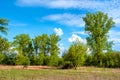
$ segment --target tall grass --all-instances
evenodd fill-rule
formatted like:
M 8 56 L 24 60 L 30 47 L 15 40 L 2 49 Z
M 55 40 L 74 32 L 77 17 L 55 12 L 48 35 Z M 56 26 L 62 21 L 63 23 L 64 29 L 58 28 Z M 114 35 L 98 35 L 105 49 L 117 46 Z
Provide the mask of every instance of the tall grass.
M 36 70 L 20 69 L 12 69 L 0 70 L 0 80 L 120 80 L 120 71 L 119 69 L 115 69 L 101 68 L 94 68 L 88 67 L 90 68 L 86 67 L 88 68 L 84 67 L 86 68 L 81 68 L 77 70 L 71 69 L 67 70 L 55 69 L 46 69 Z

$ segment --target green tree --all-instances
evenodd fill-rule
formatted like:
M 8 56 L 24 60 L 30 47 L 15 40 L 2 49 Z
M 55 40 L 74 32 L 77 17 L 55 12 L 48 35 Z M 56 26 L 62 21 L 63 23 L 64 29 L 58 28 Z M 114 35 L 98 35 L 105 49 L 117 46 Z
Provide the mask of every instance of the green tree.
M 58 65 L 58 61 L 59 55 L 58 57 L 59 53 L 59 50 L 58 43 L 60 39 L 59 36 L 58 36 L 54 34 L 53 34 L 49 36 L 47 35 L 49 34 L 43 34 L 40 36 L 35 37 L 35 39 L 33 39 L 33 43 L 35 52 L 38 57 L 39 55 L 39 64 L 44 65 L 49 65 L 53 66 Z
M 85 60 L 85 56 L 87 52 L 88 47 L 84 44 L 79 41 L 77 41 L 73 42 L 73 43 L 68 50 L 68 52 L 63 55 L 63 58 L 65 62 L 67 61 L 68 63 L 68 61 L 72 63 L 72 64 L 75 69 L 79 66 L 82 66 L 84 64 Z
M 40 36 L 35 37 L 35 39 L 33 39 L 34 51 L 35 49 L 36 56 L 40 57 L 39 58 L 39 64 L 42 65 L 46 64 L 45 61 L 46 63 L 45 59 L 47 58 L 45 58 L 48 54 L 48 52 L 49 48 L 48 50 L 49 42 L 49 38 L 48 34 L 43 34 Z
M 44 64 L 46 64 L 45 61 L 46 58 L 48 54 L 48 52 L 49 48 L 48 50 L 49 43 L 48 45 L 49 40 L 49 36 L 46 34 L 42 34 L 40 40 L 40 46 L 39 47 L 40 51 L 39 49 L 40 53 L 40 64 L 46 65 Z
M 83 65 L 88 66 L 92 66 L 93 64 L 93 56 L 91 54 L 87 54 L 86 57 L 85 64 Z
M 19 54 L 21 54 L 25 56 L 26 56 L 30 55 L 28 53 L 28 49 L 31 50 L 29 48 L 31 44 L 31 40 L 29 35 L 27 34 L 22 34 L 18 35 L 15 37 L 14 38 L 13 44 L 17 49 L 19 52 Z
M 5 26 L 7 26 L 9 21 L 8 20 L 4 18 L 0 18 L 0 32 L 5 33 L 3 34 L 7 34 L 8 28 Z
M 58 66 L 59 59 L 59 55 L 60 51 L 59 52 L 58 42 L 60 41 L 60 37 L 55 34 L 51 34 L 53 35 L 50 35 L 49 48 L 49 52 L 50 58 L 49 65 L 54 66 Z
M 21 65 L 26 66 L 30 65 L 30 61 L 29 57 L 32 52 L 33 48 L 32 49 L 32 44 L 30 36 L 27 34 L 21 34 L 16 36 L 15 35 L 14 40 L 12 45 L 17 49 L 14 50 L 18 51 L 18 55 L 15 59 L 15 64 L 17 65 Z
M 113 18 L 109 18 L 107 14 L 105 14 L 102 12 L 97 12 L 95 13 L 89 13 L 85 16 L 87 17 L 83 17 L 83 21 L 85 21 L 85 30 L 88 34 L 89 36 L 85 39 L 87 39 L 87 44 L 89 45 L 90 49 L 91 50 L 94 57 L 95 65 L 100 65 L 100 64 L 102 60 L 101 59 L 102 54 L 103 56 L 103 51 L 106 50 L 108 50 L 106 46 L 108 46 L 108 44 L 110 48 L 109 49 L 113 46 L 110 47 L 110 45 L 111 43 L 112 42 L 108 42 L 108 35 L 107 35 L 109 31 L 113 26 L 114 28 L 114 24 L 115 24 L 112 19 Z
M 106 52 L 105 57 L 106 55 L 104 63 L 106 63 L 105 66 L 106 67 L 113 68 L 117 68 L 115 67 L 119 68 L 120 66 L 120 52 L 116 51 L 112 51 L 107 53 Z
M 9 48 L 10 48 L 10 44 L 7 39 L 0 36 L 0 53 L 4 53 L 8 52 Z
M 29 58 L 20 54 L 20 55 L 16 57 L 15 64 L 18 65 L 23 65 L 24 67 L 28 67 L 26 66 L 30 65 L 30 61 Z
M 37 56 L 38 54 L 39 56 L 40 51 L 40 47 L 41 43 L 40 45 L 41 41 L 40 43 L 41 37 L 42 36 L 37 36 L 37 38 L 36 36 L 34 40 L 33 38 L 33 42 L 34 50 Z
M 8 40 L 4 38 L 3 39 L 0 35 L 0 63 L 4 60 L 5 56 L 3 53 L 4 51 L 4 53 L 7 52 L 10 46 Z M 1 32 L 6 35 L 7 35 L 8 27 L 7 29 L 8 21 L 8 20 L 4 18 L 0 18 L 0 32 Z
M 28 53 L 28 57 L 29 57 L 34 54 L 34 48 L 31 40 L 30 40 L 27 46 L 25 51 Z

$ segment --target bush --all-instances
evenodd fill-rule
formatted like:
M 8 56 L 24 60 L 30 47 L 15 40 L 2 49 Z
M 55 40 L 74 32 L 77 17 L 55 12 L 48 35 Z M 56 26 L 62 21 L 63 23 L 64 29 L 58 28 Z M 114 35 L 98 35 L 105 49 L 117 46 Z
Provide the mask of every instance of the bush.
M 57 55 L 51 55 L 49 60 L 49 64 L 47 65 L 52 66 L 58 66 L 59 58 Z
M 24 67 L 28 67 L 30 65 L 30 61 L 28 57 L 24 57 L 26 58 L 24 59 L 25 61 L 24 60 L 22 64 Z
M 58 65 L 58 66 L 62 67 L 60 66 L 63 66 L 64 62 L 63 58 L 59 58 Z
M 66 61 L 63 66 L 62 69 L 70 69 L 74 67 L 72 63 L 73 62 L 67 61 Z
M 17 65 L 23 65 L 24 67 L 28 67 L 26 66 L 30 65 L 30 61 L 28 57 L 21 55 L 17 57 L 15 63 Z
M 84 65 L 87 66 L 93 66 L 93 58 L 91 54 L 89 55 L 87 55 L 86 58 Z
M 1 52 L 0 55 L 0 64 L 1 64 L 5 57 Z

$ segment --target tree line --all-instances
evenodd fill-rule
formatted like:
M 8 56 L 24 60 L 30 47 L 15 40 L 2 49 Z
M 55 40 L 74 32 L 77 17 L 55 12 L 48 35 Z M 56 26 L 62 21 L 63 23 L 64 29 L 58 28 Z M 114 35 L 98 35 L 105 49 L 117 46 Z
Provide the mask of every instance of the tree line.
M 39 35 L 32 39 L 29 35 L 30 34 L 20 34 L 15 36 L 13 42 L 9 42 L 8 39 L 4 38 L 5 37 L 0 36 L 0 62 L 1 64 L 10 65 L 22 65 L 26 66 L 31 65 L 42 65 L 55 66 L 59 66 L 63 68 L 75 68 L 75 69 L 79 66 L 90 66 L 107 67 L 111 68 L 112 67 L 120 67 L 120 52 L 112 50 L 113 42 L 108 40 L 109 36 L 108 35 L 109 30 L 115 26 L 115 23 L 111 17 L 108 17 L 108 15 L 102 12 L 97 12 L 95 13 L 87 13 L 85 17 L 82 18 L 85 23 L 85 32 L 89 35 L 86 37 L 87 43 L 87 44 L 80 42 L 79 39 L 77 39 L 71 44 L 69 48 L 62 53 L 62 56 L 59 56 L 60 52 L 59 45 L 59 41 L 61 40 L 59 36 L 55 34 L 50 34 L 52 35 L 45 34 Z M 8 21 L 7 19 L 1 18 L 0 19 L 0 31 L 5 34 L 7 34 L 7 30 L 8 30 L 7 26 L 9 22 Z

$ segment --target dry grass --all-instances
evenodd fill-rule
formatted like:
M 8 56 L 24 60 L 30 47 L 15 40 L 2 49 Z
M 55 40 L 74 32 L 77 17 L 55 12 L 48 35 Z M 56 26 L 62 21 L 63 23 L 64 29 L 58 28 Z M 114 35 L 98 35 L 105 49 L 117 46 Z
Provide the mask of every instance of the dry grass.
M 114 69 L 104 68 L 88 67 L 80 67 L 76 70 L 72 69 L 66 70 L 56 69 L 52 67 L 42 66 L 30 66 L 26 69 L 23 69 L 23 66 L 0 66 L 0 80 L 120 80 L 120 69 Z

